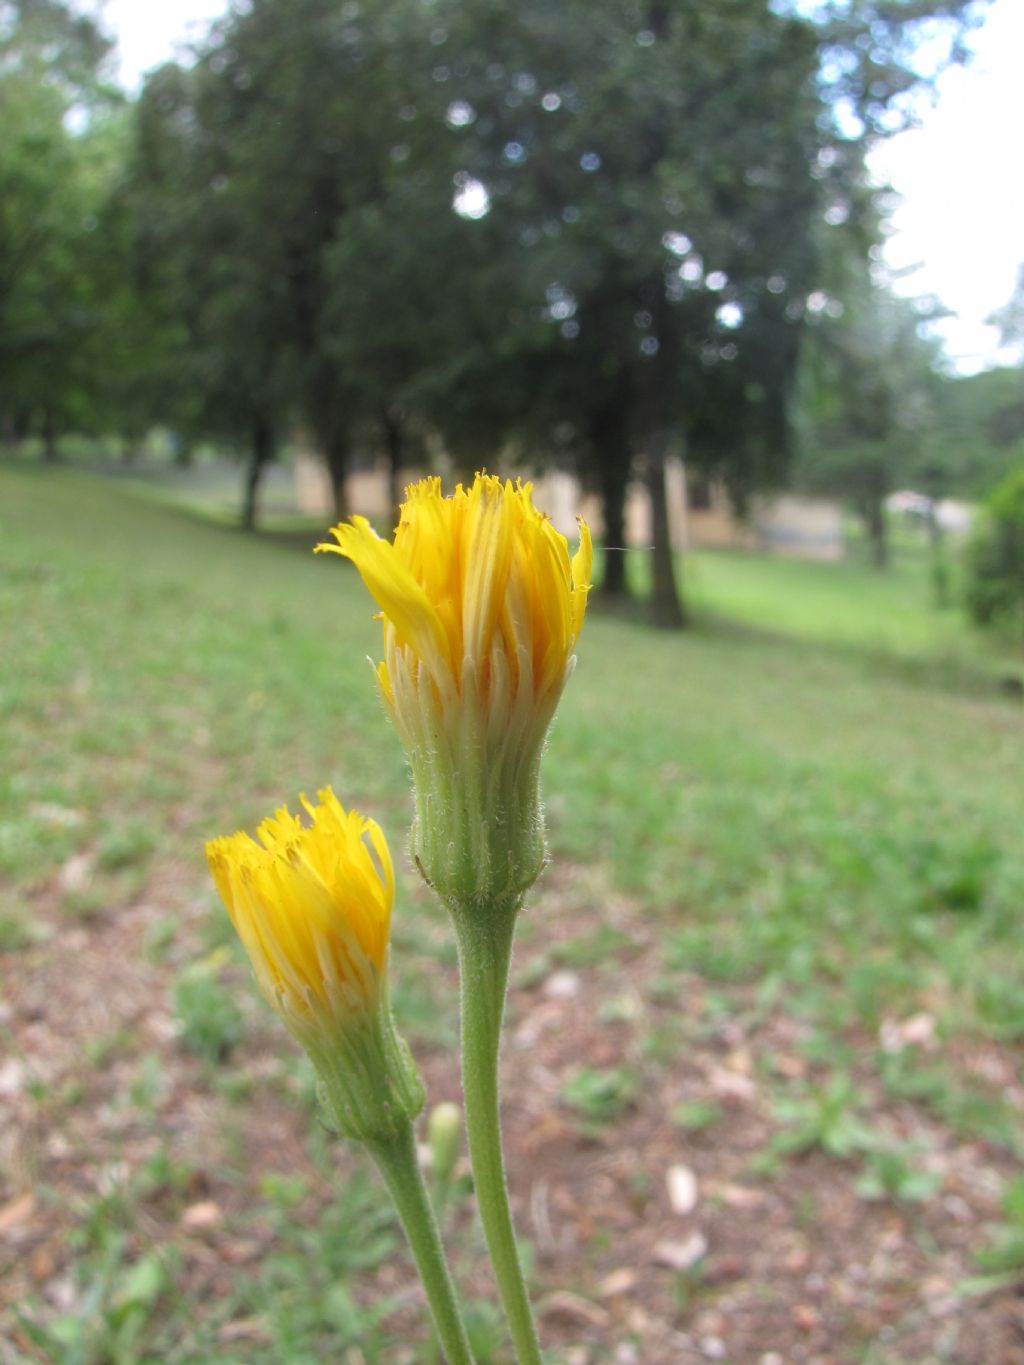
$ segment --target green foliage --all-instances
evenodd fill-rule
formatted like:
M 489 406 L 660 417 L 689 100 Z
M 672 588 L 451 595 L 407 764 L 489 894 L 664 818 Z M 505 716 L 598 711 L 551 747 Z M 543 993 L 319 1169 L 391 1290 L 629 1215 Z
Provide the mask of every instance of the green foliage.
M 0 147 L 0 412 L 10 426 L 38 427 L 52 452 L 60 428 L 88 431 L 113 418 L 111 382 L 123 350 L 117 301 L 125 296 L 123 260 L 106 215 L 107 200 L 120 164 L 119 99 L 104 82 L 104 65 L 110 46 L 90 18 L 75 15 L 57 0 L 7 3 L 0 30 L 0 104 L 4 112 L 4 135 Z
M 974 1003 L 979 1020 L 990 1036 L 1005 1041 L 1012 1041 L 1024 1038 L 1024 994 L 1019 978 L 993 970 L 976 984 Z
M 560 711 L 543 777 L 552 850 L 580 870 L 539 888 L 516 963 L 555 949 L 550 919 L 564 914 L 569 943 L 608 923 L 607 901 L 629 908 L 629 933 L 605 940 L 606 958 L 580 965 L 602 995 L 623 992 L 636 952 L 644 953 L 652 985 L 637 1042 L 643 1076 L 631 1101 L 646 1119 L 710 1128 L 693 1142 L 708 1151 L 737 1108 L 689 1090 L 680 1050 L 775 1017 L 814 1065 L 850 1076 L 837 1105 L 799 1088 L 783 1118 L 808 1143 L 848 1149 L 869 1175 L 892 1142 L 861 1148 L 875 1109 L 900 1102 L 940 1128 L 942 1140 L 992 1144 L 996 1162 L 1020 1159 L 1021 1116 L 1010 1094 L 967 1065 L 1016 1026 L 1012 985 L 1023 973 L 1018 908 L 1024 902 L 1024 853 L 1019 828 L 1021 712 L 999 697 L 983 670 L 999 666 L 996 643 L 929 609 L 922 557 L 902 550 L 889 578 L 863 565 L 794 564 L 753 555 L 700 555 L 698 629 L 684 641 L 595 612 Z M 69 471 L 0 470 L 4 570 L 0 614 L 19 622 L 1 673 L 0 858 L 16 906 L 31 906 L 40 928 L 66 926 L 37 899 L 56 868 L 112 831 L 158 830 L 167 919 L 148 933 L 130 916 L 142 956 L 175 967 L 228 942 L 232 932 L 197 854 L 204 836 L 254 825 L 275 802 L 328 781 L 381 820 L 396 846 L 410 812 L 402 757 L 392 733 L 379 723 L 364 659 L 380 635 L 354 576 L 292 548 L 286 538 L 252 541 Z M 173 1149 L 154 1157 L 137 1184 L 71 1213 L 81 1238 L 68 1264 L 78 1294 L 102 1280 L 88 1330 L 96 1364 L 114 1358 L 104 1315 L 119 1275 L 162 1243 L 155 1210 L 179 1239 L 181 1211 L 209 1181 L 225 1209 L 224 1236 L 243 1245 L 271 1234 L 264 1256 L 210 1277 L 179 1273 L 170 1258 L 171 1286 L 134 1329 L 137 1364 L 202 1365 L 228 1354 L 251 1365 L 329 1356 L 335 1322 L 374 1365 L 420 1343 L 396 1341 L 360 1278 L 401 1253 L 382 1191 L 365 1181 L 359 1198 L 335 1212 L 328 1163 L 237 1212 L 250 1167 L 247 1146 L 212 1137 L 205 1170 L 191 1169 Z M 395 975 L 435 981 L 438 992 L 412 991 L 418 1045 L 441 1043 L 435 1021 L 448 976 L 420 968 L 444 930 L 407 874 Z M 134 1028 L 112 1028 L 87 1055 L 89 1080 L 117 1075 L 118 1090 L 142 1108 L 140 1133 L 165 1116 L 160 1072 Z M 310 1072 L 283 1046 L 271 1077 L 241 1047 L 214 1078 L 232 1077 L 208 1109 L 238 1128 L 233 1096 L 248 1074 L 256 1104 L 315 1110 Z M 890 1054 L 864 1050 L 882 1022 L 932 1012 L 939 1043 Z M 241 1000 L 274 1029 L 246 974 L 226 966 L 213 1001 Z M 696 960 L 714 969 L 724 950 L 755 965 L 750 982 L 720 980 L 711 998 Z M 581 1124 L 595 1122 L 606 1140 L 616 1119 L 587 1119 L 585 1107 L 620 1104 L 623 1087 L 582 1082 Z M 876 1176 L 889 1197 L 910 1198 L 900 1163 L 881 1158 Z M 57 1311 L 40 1295 L 22 1310 L 44 1331 Z M 36 801 L 81 813 L 77 824 L 50 824 Z M 57 1343 L 36 1348 L 63 1365 L 77 1359 Z M 123 1239 L 108 1274 L 102 1235 Z M 183 1061 L 173 1049 L 163 1059 L 169 1077 Z
M 318 1197 L 315 1217 L 305 1218 L 299 1211 L 309 1192 L 299 1176 L 266 1177 L 262 1190 L 268 1202 L 263 1212 L 276 1232 L 275 1249 L 258 1278 L 243 1288 L 239 1311 L 261 1313 L 274 1359 L 302 1359 L 318 1343 L 335 1351 L 361 1346 L 371 1360 L 379 1358 L 383 1335 L 379 1324 L 392 1307 L 386 1299 L 366 1308 L 349 1287 L 352 1277 L 395 1256 L 399 1243 L 393 1214 L 385 1198 L 365 1171 L 355 1173 L 325 1205 Z
M 628 1110 L 636 1099 L 637 1087 L 635 1074 L 625 1067 L 605 1068 L 581 1067 L 562 1087 L 562 1101 L 590 1122 L 597 1125 L 610 1123 Z
M 22 1315 L 21 1325 L 29 1339 L 52 1359 L 67 1365 L 94 1365 L 115 1360 L 130 1365 L 146 1360 L 144 1341 L 151 1330 L 154 1315 L 171 1282 L 168 1267 L 158 1253 L 152 1252 L 134 1262 L 123 1259 L 123 1245 L 114 1240 L 90 1270 L 91 1276 L 75 1309 L 55 1317 L 43 1326 Z
M 393 476 L 442 450 L 466 466 L 504 455 L 576 465 L 601 494 L 609 540 L 618 543 L 633 451 L 653 460 L 652 490 L 665 452 L 684 441 L 691 468 L 724 480 L 740 504 L 788 467 L 802 341 L 812 299 L 830 296 L 821 318 L 837 322 L 824 406 L 844 430 L 841 481 L 867 482 L 874 506 L 903 436 L 920 428 L 920 347 L 864 345 L 901 306 L 860 306 L 879 215 L 863 158 L 870 141 L 900 126 L 911 92 L 926 82 L 914 47 L 926 33 L 932 70 L 960 59 L 974 8 L 965 0 L 882 7 L 870 0 L 815 11 L 748 0 L 635 10 L 610 0 L 562 4 L 399 0 L 356 13 L 341 0 L 258 0 L 232 9 L 211 31 L 191 68 L 169 63 L 153 73 L 127 113 L 105 85 L 106 43 L 94 24 L 55 0 L 9 3 L 3 43 L 4 146 L 0 151 L 0 414 L 8 431 L 37 430 L 53 454 L 60 431 L 118 432 L 131 446 L 153 422 L 165 424 L 182 463 L 203 437 L 248 453 L 244 522 L 255 523 L 260 475 L 296 428 L 325 457 L 340 504 L 353 453 L 386 455 Z M 676 616 L 666 517 L 656 518 L 654 582 L 666 620 Z M 609 586 L 622 591 L 621 559 L 611 557 Z
M 182 1043 L 193 1053 L 214 1064 L 225 1060 L 244 1034 L 244 1020 L 232 994 L 226 989 L 219 976 L 220 960 L 206 959 L 188 968 L 179 976 L 174 989 L 175 1009 L 180 1023 Z
M 1024 1283 L 1024 1177 L 1018 1176 L 1007 1183 L 1003 1191 L 1001 1202 L 1002 1221 L 992 1228 L 989 1244 L 977 1252 L 976 1261 L 982 1275 L 961 1285 L 962 1292 L 989 1293 L 995 1290 Z
M 847 1075 L 836 1073 L 824 1085 L 813 1087 L 805 1096 L 780 1098 L 776 1105 L 777 1116 L 786 1126 L 785 1131 L 772 1141 L 771 1155 L 797 1155 L 818 1149 L 830 1156 L 842 1158 L 873 1151 L 879 1147 L 879 1135 L 859 1118 L 858 1111 L 863 1101 Z
M 136 823 L 110 832 L 102 839 L 98 852 L 98 865 L 105 870 L 113 871 L 143 863 L 148 859 L 156 843 L 154 832 L 144 824 Z
M 20 904 L 12 897 L 0 892 L 0 953 L 13 953 L 31 946 L 45 936 L 42 928 L 34 923 L 31 913 L 27 906 Z
M 632 945 L 629 937 L 610 923 L 601 923 L 591 932 L 551 946 L 550 955 L 554 960 L 573 967 L 585 967 L 612 960 L 617 952 Z
M 888 1198 L 897 1203 L 909 1203 L 925 1201 L 933 1196 L 942 1181 L 937 1173 L 914 1166 L 906 1152 L 897 1148 L 884 1146 L 867 1152 L 865 1170 L 857 1182 L 857 1193 L 869 1200 Z
M 919 1058 L 909 1053 L 898 1052 L 883 1056 L 878 1065 L 885 1085 L 890 1094 L 922 1105 L 957 1133 L 983 1136 L 985 1140 L 1018 1156 L 1024 1153 L 1024 1141 L 1021 1136 L 1017 1109 L 1001 1095 L 989 1095 L 979 1089 L 960 1084 L 943 1066 L 923 1064 Z
M 678 1105 L 670 1112 L 673 1123 L 683 1131 L 689 1133 L 702 1131 L 720 1122 L 724 1116 L 724 1111 L 718 1103 L 707 1101 L 689 1101 Z
M 1024 466 L 1010 471 L 990 494 L 985 506 L 986 518 L 971 541 L 968 563 L 967 604 L 972 616 L 980 625 L 1003 625 L 1019 637 L 1024 629 Z

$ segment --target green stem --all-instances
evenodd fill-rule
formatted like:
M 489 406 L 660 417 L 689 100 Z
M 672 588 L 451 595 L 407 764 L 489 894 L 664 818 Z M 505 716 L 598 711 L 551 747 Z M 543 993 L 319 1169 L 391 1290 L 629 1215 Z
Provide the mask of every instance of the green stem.
M 472 907 L 454 915 L 461 973 L 461 1035 L 463 1084 L 468 1141 L 478 1207 L 501 1298 L 520 1365 L 541 1365 L 540 1349 L 514 1233 L 508 1197 L 501 1138 L 498 1078 L 498 1057 L 515 922 L 518 907 Z
M 378 1167 L 396 1207 L 425 1290 L 439 1340 L 450 1365 L 473 1365 L 473 1359 L 445 1258 L 436 1221 L 418 1164 L 412 1124 L 408 1123 L 392 1138 L 366 1144 Z

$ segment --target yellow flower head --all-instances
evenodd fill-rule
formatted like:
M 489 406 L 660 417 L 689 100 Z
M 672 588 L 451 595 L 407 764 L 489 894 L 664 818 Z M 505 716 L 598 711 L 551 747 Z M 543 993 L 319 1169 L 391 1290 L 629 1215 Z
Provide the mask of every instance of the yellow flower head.
M 380 538 L 362 516 L 332 529 L 337 544 L 316 547 L 352 559 L 382 611 L 385 656 L 377 671 L 381 692 L 407 750 L 414 776 L 417 812 L 412 848 L 423 873 L 447 898 L 515 897 L 536 878 L 544 857 L 538 790 L 539 757 L 552 716 L 572 666 L 585 612 L 592 567 L 591 533 L 581 521 L 579 551 L 570 559 L 567 541 L 532 504 L 532 486 L 478 473 L 471 487 L 443 497 L 439 477 L 428 478 L 408 488 L 393 543 Z
M 262 991 L 311 1058 L 319 1078 L 322 1098 L 340 1132 L 364 1142 L 386 1139 L 421 1110 L 425 1094 L 407 1047 L 394 1028 L 388 1003 L 387 970 L 394 878 L 389 850 L 378 824 L 351 811 L 346 813 L 329 788 L 319 791 L 316 806 L 301 798 L 310 823 L 282 807 L 258 828 L 259 843 L 243 832 L 211 841 L 205 848 L 214 881 L 249 956 Z
M 243 832 L 213 840 L 205 849 L 214 881 L 252 963 L 262 992 L 302 1042 L 331 1022 L 342 1025 L 355 1015 L 375 1008 L 386 966 L 394 888 L 393 865 L 380 826 L 352 811 L 346 813 L 329 788 L 318 792 L 319 804 L 314 806 L 302 798 L 309 824 L 283 807 L 258 828 L 259 843 Z
M 363 516 L 332 529 L 337 544 L 316 547 L 351 558 L 381 608 L 384 620 L 386 656 L 379 673 L 386 698 L 393 699 L 393 670 L 428 674 L 445 703 L 456 698 L 500 706 L 527 693 L 532 704 L 543 707 L 560 693 L 583 621 L 592 568 L 590 529 L 581 521 L 581 544 L 571 561 L 566 540 L 532 504 L 532 486 L 478 473 L 468 491 L 460 484 L 452 496 L 442 496 L 440 478 L 430 477 L 408 488 L 393 543 L 381 539 Z

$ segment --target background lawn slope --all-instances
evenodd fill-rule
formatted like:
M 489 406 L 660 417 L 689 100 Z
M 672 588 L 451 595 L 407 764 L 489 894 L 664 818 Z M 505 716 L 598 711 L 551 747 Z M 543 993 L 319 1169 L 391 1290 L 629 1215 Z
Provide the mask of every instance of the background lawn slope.
M 699 628 L 677 637 L 592 611 L 546 756 L 545 791 L 554 864 L 524 919 L 506 1062 L 516 1196 L 535 1247 L 540 1296 L 569 1289 L 592 1313 L 556 1296 L 544 1319 L 547 1339 L 600 1362 L 631 1343 L 643 1361 L 700 1359 L 700 1335 L 722 1338 L 735 1361 L 826 1344 L 843 1361 L 890 1340 L 886 1361 L 930 1358 L 942 1333 L 979 1363 L 1014 1340 L 1012 1287 L 1024 1261 L 997 1262 L 1011 1289 L 969 1297 L 955 1314 L 921 1309 L 930 1273 L 939 1309 L 1012 1223 L 1010 1181 L 1023 1150 L 1018 1070 L 1024 1027 L 1020 917 L 1024 896 L 1022 713 L 971 660 L 972 639 L 944 617 L 933 627 L 916 570 L 881 584 L 870 569 L 704 556 L 692 572 Z M 410 812 L 400 745 L 380 713 L 367 656 L 376 657 L 380 632 L 357 574 L 338 559 L 313 558 L 302 535 L 247 537 L 81 474 L 3 469 L 0 476 L 0 1050 L 6 1112 L 0 1116 L 0 1269 L 10 1286 L 1 1359 L 305 1361 L 348 1340 L 357 1360 L 426 1360 L 410 1271 L 375 1185 L 313 1125 L 310 1079 L 254 994 L 208 882 L 201 844 L 323 784 L 379 820 L 399 851 Z M 435 909 L 406 870 L 396 915 L 395 1006 L 424 1063 L 433 1101 L 456 1096 L 451 944 Z M 663 1193 L 666 1168 L 691 1163 L 708 1193 L 696 1213 L 707 1248 L 687 1267 L 657 1246 L 686 1242 Z M 899 1233 L 889 1268 L 800 1323 L 806 1273 L 837 1274 L 869 1257 L 886 1227 Z M 475 1256 L 466 1189 L 451 1210 L 482 1360 L 503 1358 Z M 640 1262 L 654 1267 L 619 1292 L 606 1291 L 610 1274 Z M 886 599 L 901 622 L 898 655 L 874 608 Z M 777 1268 L 794 1239 L 807 1249 L 802 1269 Z M 323 1190 L 339 1171 L 344 1193 L 328 1216 Z

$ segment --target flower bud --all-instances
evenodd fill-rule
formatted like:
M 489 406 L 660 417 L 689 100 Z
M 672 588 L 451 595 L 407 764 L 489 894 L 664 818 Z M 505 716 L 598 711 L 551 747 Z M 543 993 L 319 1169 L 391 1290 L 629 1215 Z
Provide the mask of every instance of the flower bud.
M 442 1184 L 449 1182 L 458 1159 L 461 1143 L 462 1114 L 458 1106 L 450 1102 L 442 1102 L 431 1110 L 427 1123 L 427 1135 L 433 1173 L 438 1182 Z
M 590 584 L 592 549 L 588 526 L 580 522 L 580 549 L 570 561 L 566 539 L 532 506 L 530 486 L 478 473 L 471 487 L 444 498 L 438 477 L 408 487 L 393 544 L 380 538 L 362 516 L 332 529 L 337 545 L 317 546 L 352 559 L 383 613 L 385 658 L 376 670 L 381 694 L 406 749 L 414 781 L 415 813 L 410 849 L 420 871 L 451 908 L 516 907 L 543 867 L 545 851 L 538 778 L 542 748 L 559 698 L 573 666 Z
M 282 808 L 258 828 L 259 844 L 244 832 L 211 841 L 206 851 L 214 881 L 250 959 L 261 991 L 314 1062 L 328 1110 L 343 1135 L 362 1141 L 384 1138 L 423 1107 L 423 1090 L 407 1048 L 394 1029 L 388 1002 L 387 971 L 394 876 L 388 846 L 378 825 L 353 811 L 346 813 L 329 788 L 319 792 L 316 806 L 302 799 L 310 824 Z

